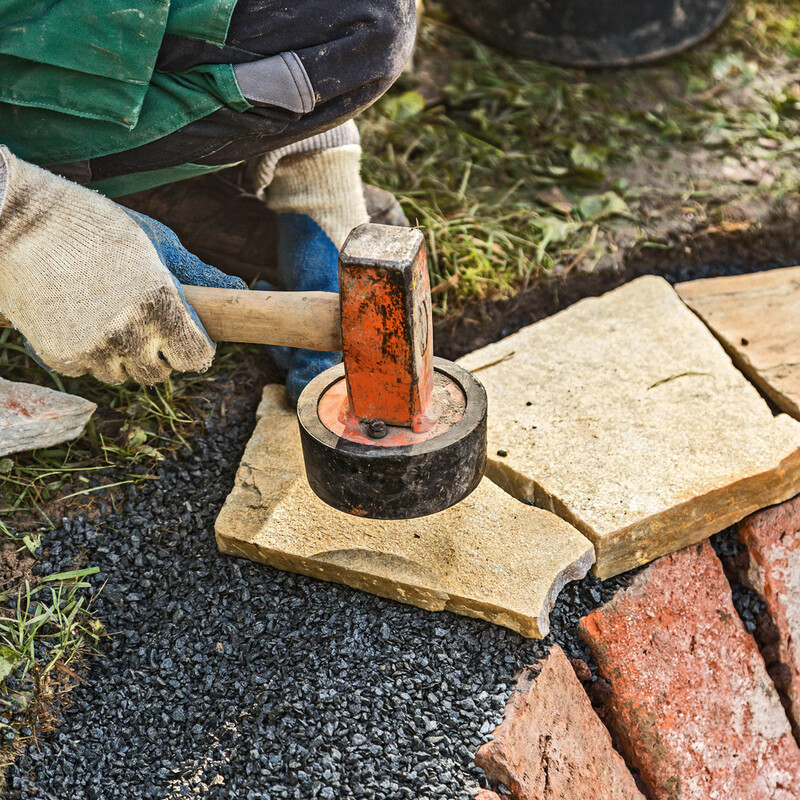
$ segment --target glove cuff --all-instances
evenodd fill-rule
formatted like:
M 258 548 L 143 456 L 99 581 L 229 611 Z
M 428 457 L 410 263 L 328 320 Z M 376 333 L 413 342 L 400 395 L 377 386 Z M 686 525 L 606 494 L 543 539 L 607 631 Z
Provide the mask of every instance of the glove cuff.
M 369 221 L 360 174 L 361 147 L 353 144 L 319 151 L 308 155 L 285 157 L 278 165 L 267 202 L 268 207 L 279 214 L 302 214 L 310 217 L 323 229 L 338 250 L 353 227 Z

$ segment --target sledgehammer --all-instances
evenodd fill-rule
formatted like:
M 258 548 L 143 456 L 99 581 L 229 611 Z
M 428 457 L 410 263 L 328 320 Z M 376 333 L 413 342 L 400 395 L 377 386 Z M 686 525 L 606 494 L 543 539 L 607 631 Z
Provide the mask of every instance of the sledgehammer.
M 214 341 L 270 344 L 325 351 L 343 350 L 343 361 L 312 380 L 300 395 L 297 411 L 307 477 L 312 490 L 325 502 L 342 511 L 364 517 L 395 519 L 418 517 L 442 510 L 465 498 L 478 485 L 486 466 L 486 393 L 477 379 L 458 365 L 433 356 L 431 301 L 424 237 L 419 230 L 366 223 L 352 230 L 341 251 L 339 261 L 339 293 L 256 292 L 184 286 L 184 294 Z

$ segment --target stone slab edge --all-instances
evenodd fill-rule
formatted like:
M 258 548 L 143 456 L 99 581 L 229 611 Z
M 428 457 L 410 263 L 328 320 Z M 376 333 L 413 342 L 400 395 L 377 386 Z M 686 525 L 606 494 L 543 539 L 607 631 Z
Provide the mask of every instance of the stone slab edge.
M 268 427 L 270 447 L 289 448 L 275 476 L 283 488 L 277 488 L 280 495 L 298 480 L 305 488 L 293 501 L 318 504 L 329 513 L 335 513 L 314 496 L 307 484 L 303 471 L 299 437 L 294 412 L 280 408 L 284 403 L 282 386 L 266 385 L 256 416 L 256 428 L 246 448 L 236 475 L 236 482 L 217 518 L 215 525 L 216 542 L 221 552 L 296 573 L 340 584 L 433 611 L 446 610 L 502 625 L 527 637 L 542 638 L 549 632 L 549 615 L 565 583 L 584 577 L 593 563 L 595 555 L 591 542 L 574 529 L 573 554 L 548 573 L 548 580 L 536 586 L 536 601 L 530 609 L 507 607 L 489 597 L 464 596 L 453 591 L 453 586 L 431 588 L 426 584 L 394 574 L 373 575 L 349 564 L 318 557 L 316 553 L 298 553 L 259 539 L 260 532 L 268 522 L 272 512 L 268 506 L 262 506 L 262 496 L 257 484 L 266 420 L 271 420 Z M 463 502 L 469 504 L 481 491 L 499 495 L 504 493 L 488 481 L 477 488 L 476 493 Z M 521 505 L 520 511 L 542 514 L 546 512 Z M 554 516 L 553 522 L 567 530 L 566 523 Z M 516 507 L 517 501 L 509 497 L 505 500 Z M 307 513 L 313 513 L 313 508 L 304 508 Z
M 708 538 L 761 509 L 787 500 L 800 492 L 800 450 L 796 450 L 772 470 L 747 477 L 704 495 L 704 502 L 712 505 L 702 517 L 696 517 L 697 497 L 603 537 L 599 537 L 558 499 L 549 494 L 536 482 L 528 481 L 497 459 L 490 456 L 487 462 L 486 476 L 507 492 L 518 498 L 534 498 L 534 506 L 553 512 L 571 524 L 592 542 L 595 548 L 596 561 L 592 572 L 603 580 L 631 569 L 631 547 L 635 547 L 637 563 L 644 564 Z M 674 535 L 676 529 L 691 530 L 686 537 L 676 542 Z M 739 505 L 733 507 L 730 502 L 733 496 Z M 520 486 L 523 482 L 527 484 L 521 491 Z
M 0 422 L 5 421 L 0 427 L 0 457 L 22 452 L 49 447 L 79 438 L 83 433 L 88 422 L 97 407 L 95 403 L 81 397 L 34 384 L 12 382 L 0 377 Z M 32 404 L 30 413 L 24 409 L 27 403 Z M 14 403 L 10 410 L 3 403 Z
M 749 358 L 747 352 L 733 342 L 723 334 L 703 310 L 701 297 L 698 303 L 694 302 L 693 286 L 708 285 L 721 281 L 734 287 L 734 279 L 756 275 L 763 276 L 772 273 L 783 273 L 788 282 L 793 276 L 796 281 L 800 280 L 800 266 L 783 268 L 762 273 L 746 273 L 742 275 L 703 279 L 676 284 L 674 288 L 685 305 L 692 310 L 718 340 L 737 368 L 766 396 L 779 408 L 800 421 L 800 406 L 797 401 L 778 389 Z
M 510 629 L 528 638 L 543 638 L 549 631 L 549 615 L 561 590 L 568 582 L 579 579 L 587 573 L 594 560 L 594 554 L 591 550 L 560 572 L 553 582 L 547 599 L 538 618 L 524 617 L 496 605 L 442 591 L 438 591 L 401 581 L 375 577 L 338 565 L 297 556 L 289 556 L 279 551 L 226 535 L 222 530 L 225 526 L 218 523 L 215 536 L 219 550 L 224 554 L 241 557 L 287 571 L 326 581 L 338 583 L 388 599 L 413 605 L 429 611 L 448 611 L 473 618 L 482 619 Z

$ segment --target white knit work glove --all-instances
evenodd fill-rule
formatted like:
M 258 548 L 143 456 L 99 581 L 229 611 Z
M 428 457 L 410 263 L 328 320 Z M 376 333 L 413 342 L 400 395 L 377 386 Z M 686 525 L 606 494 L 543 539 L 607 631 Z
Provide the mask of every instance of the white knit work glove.
M 170 230 L 145 217 L 126 212 L 113 201 L 15 157 L 8 149 L 0 146 L 0 310 L 25 337 L 35 356 L 46 366 L 69 377 L 90 374 L 107 383 L 120 383 L 130 378 L 148 386 L 165 380 L 173 369 L 184 371 L 205 371 L 212 362 L 215 348 L 193 311 L 185 302 L 178 282 L 165 265 L 158 236 L 207 269 L 223 275 L 184 251 Z

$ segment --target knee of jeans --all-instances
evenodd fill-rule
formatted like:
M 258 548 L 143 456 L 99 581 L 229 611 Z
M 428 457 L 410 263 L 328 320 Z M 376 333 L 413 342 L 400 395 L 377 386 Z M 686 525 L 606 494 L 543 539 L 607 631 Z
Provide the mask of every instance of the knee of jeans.
M 414 0 L 385 0 L 373 9 L 368 43 L 369 57 L 364 60 L 365 76 L 364 84 L 374 87 L 376 98 L 383 94 L 398 78 L 411 56 L 415 39 L 417 19 Z

